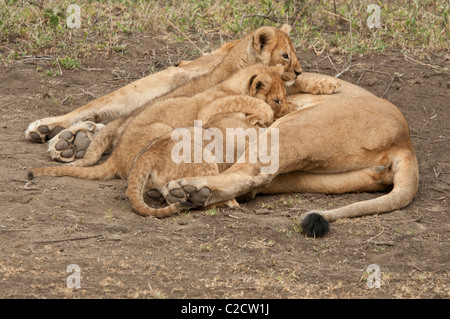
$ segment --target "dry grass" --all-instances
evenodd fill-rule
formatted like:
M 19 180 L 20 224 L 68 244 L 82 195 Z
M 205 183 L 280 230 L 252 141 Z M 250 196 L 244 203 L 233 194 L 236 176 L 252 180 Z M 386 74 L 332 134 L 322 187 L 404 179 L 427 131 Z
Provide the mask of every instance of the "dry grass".
M 425 0 L 408 1 L 404 0 L 380 3 L 381 13 L 381 29 L 368 29 L 366 22 L 368 17 L 367 6 L 374 1 L 332 1 L 292 1 L 252 0 L 243 2 L 235 0 L 225 1 L 201 0 L 192 1 L 180 0 L 164 1 L 132 0 L 120 1 L 76 1 L 81 10 L 81 29 L 70 29 L 66 27 L 67 8 L 73 1 L 69 0 L 53 1 L 29 1 L 7 0 L 0 3 L 0 60 L 7 64 L 16 59 L 38 55 L 57 56 L 63 60 L 66 68 L 79 67 L 81 58 L 93 52 L 102 51 L 123 53 L 127 50 L 121 43 L 121 39 L 139 33 L 160 35 L 165 33 L 168 42 L 180 42 L 192 38 L 200 42 L 206 36 L 216 35 L 219 41 L 227 41 L 262 25 L 279 25 L 286 22 L 293 25 L 292 37 L 298 50 L 313 50 L 317 53 L 328 52 L 364 54 L 392 49 L 411 51 L 423 57 L 431 53 L 443 56 L 449 52 L 449 18 L 450 6 L 446 0 L 433 1 Z M 353 30 L 349 34 L 350 23 Z

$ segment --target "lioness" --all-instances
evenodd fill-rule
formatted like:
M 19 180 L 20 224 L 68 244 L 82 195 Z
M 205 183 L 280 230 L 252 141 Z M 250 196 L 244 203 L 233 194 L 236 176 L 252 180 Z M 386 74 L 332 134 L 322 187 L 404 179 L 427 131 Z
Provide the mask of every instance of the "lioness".
M 267 26 L 259 28 L 242 39 L 228 43 L 218 50 L 209 55 L 203 56 L 189 63 L 184 63 L 178 67 L 172 67 L 134 82 L 114 92 L 96 100 L 80 108 L 62 116 L 41 119 L 30 124 L 25 133 L 26 138 L 40 143 L 53 138 L 48 150 L 52 158 L 64 162 L 71 162 L 84 156 L 85 151 L 93 137 L 104 126 L 96 123 L 105 123 L 117 118 L 125 116 L 156 99 L 180 96 L 191 96 L 224 80 L 243 67 L 258 63 L 270 66 L 281 64 L 284 68 L 283 80 L 289 84 L 293 82 L 302 71 L 295 53 L 293 45 L 288 35 L 290 31 L 290 26 L 284 25 L 279 29 Z M 67 142 L 66 147 L 58 143 L 63 140 Z M 72 138 L 58 138 L 63 134 Z M 69 130 L 61 132 L 64 127 Z
M 267 131 L 267 140 L 277 129 L 279 138 L 279 170 L 272 174 L 261 174 L 261 168 L 265 165 L 259 160 L 255 163 L 237 163 L 221 174 L 212 176 L 182 178 L 168 183 L 163 189 L 163 194 L 171 194 L 179 200 L 188 201 L 197 206 L 205 206 L 243 196 L 253 196 L 257 193 L 268 194 L 299 192 L 315 192 L 331 194 L 339 194 L 348 192 L 389 191 L 386 195 L 373 199 L 356 203 L 340 208 L 324 211 L 311 211 L 303 215 L 301 226 L 307 235 L 319 237 L 325 235 L 329 228 L 328 223 L 343 218 L 388 212 L 405 207 L 411 202 L 417 190 L 419 177 L 417 161 L 410 138 L 408 124 L 399 110 L 387 100 L 381 99 L 359 87 L 339 79 L 342 86 L 341 92 L 333 95 L 290 95 L 290 101 L 300 106 L 309 106 L 303 109 L 295 111 L 275 121 Z M 302 74 L 302 78 L 327 78 L 323 75 Z M 249 155 L 250 146 L 242 156 L 245 160 Z
M 279 65 L 271 67 L 256 64 L 242 69 L 229 78 L 213 87 L 191 97 L 168 98 L 157 102 L 150 107 L 127 117 L 119 118 L 108 124 L 95 137 L 83 159 L 73 162 L 73 166 L 42 167 L 31 170 L 29 174 L 30 179 L 40 175 L 69 176 L 92 179 L 108 179 L 117 175 L 126 179 L 134 158 L 148 142 L 165 134 L 176 128 L 189 126 L 194 124 L 194 120 L 199 120 L 205 123 L 216 114 L 238 112 L 248 115 L 247 120 L 251 125 L 259 124 L 264 126 L 272 124 L 275 113 L 278 118 L 290 111 L 282 78 L 284 71 L 283 66 Z M 115 145 L 111 156 L 103 164 L 92 167 L 73 167 L 91 165 L 98 161 L 103 153 L 111 144 Z

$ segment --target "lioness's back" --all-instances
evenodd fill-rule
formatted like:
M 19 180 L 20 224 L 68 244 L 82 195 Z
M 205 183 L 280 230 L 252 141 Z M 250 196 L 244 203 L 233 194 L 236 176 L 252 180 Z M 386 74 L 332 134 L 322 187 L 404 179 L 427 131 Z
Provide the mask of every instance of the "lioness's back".
M 308 72 L 304 72 L 299 76 L 303 79 L 331 79 L 340 83 L 342 87 L 339 93 L 330 94 L 317 94 L 317 95 L 305 93 L 289 95 L 288 100 L 297 105 L 303 107 L 307 107 L 316 105 L 325 102 L 336 100 L 365 97 L 376 97 L 375 95 L 368 91 L 356 85 L 340 79 L 335 77 L 330 76 L 321 74 Z

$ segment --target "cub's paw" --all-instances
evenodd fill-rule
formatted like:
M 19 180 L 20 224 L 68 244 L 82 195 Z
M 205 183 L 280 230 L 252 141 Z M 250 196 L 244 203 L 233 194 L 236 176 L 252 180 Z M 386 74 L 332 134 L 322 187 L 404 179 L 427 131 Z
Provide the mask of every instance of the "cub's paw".
M 67 129 L 63 130 L 50 140 L 48 151 L 52 159 L 58 161 L 67 163 L 84 157 L 87 149 L 95 136 L 104 126 L 103 124 L 94 123 L 90 121 L 80 122 L 73 125 Z
M 205 206 L 212 193 L 210 189 L 207 187 L 196 186 L 192 185 L 184 179 L 179 179 L 181 180 L 170 181 L 162 190 L 163 195 L 169 205 L 176 202 L 186 201 L 190 202 L 196 206 Z
M 339 80 L 329 79 L 320 79 L 312 86 L 311 91 L 310 93 L 315 94 L 332 94 L 340 92 L 342 88 L 342 86 Z
M 257 125 L 259 126 L 266 127 L 270 126 L 273 122 L 273 112 L 264 112 L 264 113 L 247 116 L 247 122 L 253 126 Z
M 59 123 L 55 121 L 51 121 L 46 119 L 41 119 L 43 120 L 38 120 L 29 124 L 29 125 L 25 132 L 25 138 L 33 142 L 43 143 L 51 139 L 61 132 L 64 128 L 63 124 Z

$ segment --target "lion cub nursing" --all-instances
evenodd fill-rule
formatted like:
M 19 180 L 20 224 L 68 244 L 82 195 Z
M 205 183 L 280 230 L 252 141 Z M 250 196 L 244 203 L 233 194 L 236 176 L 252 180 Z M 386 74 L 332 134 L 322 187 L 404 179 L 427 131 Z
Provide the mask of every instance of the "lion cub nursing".
M 176 192 L 167 193 L 163 191 L 165 186 L 169 181 L 190 176 L 202 176 L 217 175 L 232 166 L 253 140 L 251 135 L 243 144 L 236 143 L 232 144 L 233 151 L 226 143 L 227 139 L 221 139 L 219 149 L 232 153 L 233 161 L 229 163 L 222 161 L 215 162 L 217 149 L 216 147 L 213 154 L 204 144 L 208 143 L 203 139 L 198 143 L 195 138 L 189 139 L 191 154 L 187 162 L 176 163 L 172 157 L 178 141 L 172 139 L 170 132 L 160 138 L 152 141 L 141 150 L 134 161 L 128 177 L 127 195 L 134 211 L 141 216 L 148 216 L 165 217 L 195 206 L 188 202 L 181 202 Z M 211 118 L 202 128 L 194 127 L 185 128 L 189 137 L 197 135 L 196 130 L 200 130 L 203 137 L 208 130 L 220 130 L 219 136 L 227 136 L 227 130 L 234 129 L 240 129 L 245 130 L 254 128 L 241 112 L 240 113 L 219 114 Z M 164 197 L 170 205 L 159 209 L 149 207 L 145 202 L 143 197 L 146 185 L 151 190 L 146 194 L 155 199 Z M 233 199 L 213 206 L 219 206 L 224 204 L 230 207 L 239 206 L 237 200 Z M 202 155 L 202 161 L 195 163 L 195 156 L 196 151 Z M 224 154 L 217 154 L 222 158 Z
M 128 177 L 134 159 L 146 144 L 170 132 L 176 128 L 189 126 L 194 124 L 194 120 L 201 120 L 204 124 L 215 115 L 236 112 L 245 114 L 248 125 L 254 125 L 269 126 L 273 122 L 274 112 L 278 118 L 291 111 L 286 99 L 285 87 L 281 77 L 284 73 L 284 68 L 279 65 L 272 67 L 257 64 L 242 69 L 223 82 L 191 97 L 183 97 L 171 98 L 160 101 L 131 116 L 117 119 L 105 126 L 94 139 L 88 149 L 84 159 L 76 161 L 70 166 L 62 166 L 35 168 L 28 173 L 30 179 L 40 175 L 67 176 L 90 179 L 108 179 L 117 176 L 124 178 Z M 88 167 L 78 167 L 95 164 L 99 159 L 111 141 L 114 146 L 112 153 L 106 161 L 99 165 Z M 185 176 L 198 174 L 191 169 L 186 167 Z M 163 158 L 166 163 L 171 162 L 170 158 Z

